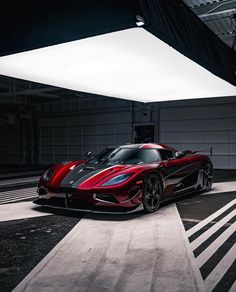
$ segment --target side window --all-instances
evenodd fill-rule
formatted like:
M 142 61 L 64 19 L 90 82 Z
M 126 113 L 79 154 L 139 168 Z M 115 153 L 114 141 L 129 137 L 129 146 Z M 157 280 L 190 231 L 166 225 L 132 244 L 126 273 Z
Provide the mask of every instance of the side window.
M 141 159 L 144 163 L 147 163 L 160 162 L 160 157 L 158 151 L 155 150 L 157 149 L 144 149 L 140 151 L 140 155 Z
M 170 150 L 159 149 L 160 157 L 161 155 L 162 160 L 168 160 L 174 158 L 174 153 Z

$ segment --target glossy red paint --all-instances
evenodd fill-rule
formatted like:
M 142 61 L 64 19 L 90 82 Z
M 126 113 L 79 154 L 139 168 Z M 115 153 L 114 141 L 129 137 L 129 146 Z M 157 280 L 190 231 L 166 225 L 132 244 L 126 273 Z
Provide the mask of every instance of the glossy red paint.
M 165 144 L 160 144 L 150 143 L 146 143 L 148 144 L 144 144 L 140 146 L 140 148 L 147 149 L 163 149 L 170 150 L 175 152 L 177 151 L 173 148 Z
M 74 166 L 77 166 L 82 164 L 86 162 L 86 160 L 79 160 L 77 161 L 72 161 L 64 163 L 65 164 L 59 163 L 52 166 L 51 167 L 52 171 L 53 169 L 53 174 L 51 179 L 49 182 L 45 182 L 41 175 L 38 186 L 42 186 L 47 187 L 49 191 L 53 191 L 58 192 L 59 190 L 60 185 L 63 179 L 72 169 L 70 169 Z
M 129 181 L 134 181 L 139 174 L 146 169 L 146 166 L 140 166 L 134 165 L 136 166 L 130 165 L 120 165 L 116 166 L 113 166 L 109 168 L 102 171 L 91 178 L 80 184 L 79 188 L 82 189 L 90 189 L 94 187 L 99 187 L 102 189 L 104 189 L 108 187 L 102 187 L 103 184 L 107 181 L 118 175 L 125 174 L 130 174 L 131 172 L 132 176 L 129 179 L 122 183 L 118 184 L 114 186 L 111 186 L 108 188 L 112 189 L 119 187 L 125 184 L 129 183 Z
M 142 202 L 144 194 L 144 188 L 147 178 L 152 174 L 156 174 L 161 181 L 162 186 L 161 197 L 162 202 L 181 195 L 192 192 L 201 190 L 203 186 L 202 172 L 207 164 L 212 165 L 209 156 L 189 153 L 177 158 L 174 157 L 166 160 L 158 161 L 152 163 L 134 164 L 121 164 L 109 166 L 88 164 L 84 161 L 76 161 L 70 162 L 64 165 L 58 164 L 52 167 L 53 175 L 48 184 L 41 178 L 39 182 L 39 188 L 45 188 L 48 193 L 40 195 L 40 202 L 44 201 L 46 205 L 47 201 L 64 193 L 66 198 L 66 207 L 72 208 L 81 209 L 81 204 L 86 203 L 90 206 L 131 208 L 139 206 Z M 141 144 L 136 145 L 126 145 L 118 148 L 156 149 L 159 153 L 162 150 L 169 150 L 175 153 L 175 149 L 164 144 Z M 107 186 L 103 184 L 120 175 L 126 175 L 131 174 L 127 179 L 115 185 Z

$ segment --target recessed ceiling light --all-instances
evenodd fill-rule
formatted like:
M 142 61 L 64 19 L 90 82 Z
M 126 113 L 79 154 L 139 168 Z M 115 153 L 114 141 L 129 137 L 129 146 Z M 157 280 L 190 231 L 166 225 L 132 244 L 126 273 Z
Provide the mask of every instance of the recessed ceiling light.
M 141 27 L 145 25 L 145 21 L 144 18 L 139 15 L 137 15 L 136 18 L 137 22 L 136 20 L 136 25 L 139 27 Z
M 0 58 L 0 74 L 27 80 L 83 92 L 88 92 L 108 96 L 144 102 L 148 102 L 223 96 L 236 96 L 236 87 L 217 77 L 202 67 L 181 54 L 142 28 L 133 28 L 125 30 L 48 47 L 11 55 Z

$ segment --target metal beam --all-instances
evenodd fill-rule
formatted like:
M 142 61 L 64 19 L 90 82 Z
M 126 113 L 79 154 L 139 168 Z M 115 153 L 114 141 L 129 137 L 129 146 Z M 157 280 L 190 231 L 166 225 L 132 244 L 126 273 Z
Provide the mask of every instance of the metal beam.
M 207 4 L 207 5 L 192 8 L 192 9 L 199 17 L 202 17 L 206 15 L 211 15 L 214 13 L 220 13 L 224 12 L 228 10 L 232 10 L 236 8 L 236 0 L 227 0 L 223 1 L 217 2 Z
M 13 97 L 19 95 L 25 95 L 23 96 L 32 95 L 42 95 L 40 94 L 48 95 L 44 97 L 51 97 L 49 98 L 57 97 L 59 97 L 58 96 L 50 94 L 51 95 L 47 94 L 47 92 L 58 91 L 56 90 L 61 90 L 61 88 L 53 87 L 42 87 L 44 88 L 31 89 L 16 91 L 8 92 L 4 93 L 0 93 L 0 98 L 3 97 Z
M 224 16 L 227 15 L 226 18 L 233 17 L 232 16 L 232 15 L 236 14 L 236 8 L 232 9 L 221 11 L 212 12 L 207 14 L 199 15 L 198 15 L 200 19 L 202 19 L 204 22 L 206 18 L 207 19 L 211 20 L 215 15 L 215 18 L 219 20 L 220 19 L 225 18 Z

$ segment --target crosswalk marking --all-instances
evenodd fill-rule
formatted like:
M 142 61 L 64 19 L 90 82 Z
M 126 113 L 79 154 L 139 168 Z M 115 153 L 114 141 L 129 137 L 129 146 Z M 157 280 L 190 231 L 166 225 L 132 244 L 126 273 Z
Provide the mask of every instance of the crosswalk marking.
M 197 262 L 200 268 L 204 263 L 206 263 L 211 256 L 219 249 L 223 242 L 225 242 L 236 230 L 236 222 L 235 222 L 229 227 L 211 244 L 197 257 Z
M 198 224 L 193 227 L 186 232 L 188 237 L 189 237 L 195 233 L 195 232 L 199 230 L 205 226 L 213 220 L 223 213 L 228 209 L 234 205 L 236 204 L 236 198 L 229 203 L 210 216 L 203 220 Z
M 236 251 L 236 242 L 233 246 L 222 259 L 208 276 L 205 280 L 205 284 L 207 288 L 208 291 L 212 291 L 222 278 L 227 270 L 228 270 L 233 263 L 235 259 Z
M 29 195 L 35 195 L 36 193 L 36 191 L 34 191 L 30 192 L 26 190 L 27 191 L 17 193 L 17 192 L 10 194 L 4 194 L 3 197 L 0 193 L 0 199 L 7 198 L 5 199 L 9 198 L 13 198 L 19 196 L 17 197 L 21 196 L 25 196 L 26 194 Z
M 4 204 L 8 203 L 21 201 L 21 200 L 33 198 L 37 197 L 37 191 L 35 187 L 33 188 L 28 188 L 17 190 L 2 192 L 0 192 L 0 204 Z
M 223 226 L 231 219 L 235 216 L 236 216 L 236 209 L 234 210 L 226 216 L 224 217 L 219 221 L 213 225 L 213 226 L 203 233 L 192 242 L 191 241 L 191 246 L 193 250 L 194 250 L 198 247 L 204 242 L 212 235 Z
M 7 204 L 15 202 L 23 201 L 24 200 L 29 199 L 33 198 L 32 199 L 36 197 L 34 196 L 30 195 L 32 196 L 27 196 L 19 198 L 15 198 L 13 201 L 12 199 L 8 200 L 5 201 L 0 203 L 0 205 Z
M 5 200 L 2 200 L 2 202 L 9 201 L 21 198 L 21 199 L 27 197 L 31 196 L 31 197 L 35 196 L 35 194 L 31 194 L 25 193 L 26 194 L 18 195 L 14 195 L 14 197 L 7 197 L 3 199 Z
M 236 199 L 235 199 L 199 223 L 196 224 L 193 228 L 189 229 L 186 233 L 189 238 L 197 232 L 198 232 L 209 223 L 213 223 L 215 224 L 206 230 L 207 231 L 202 230 L 202 233 L 194 240 L 190 244 L 193 251 L 197 249 L 201 244 L 205 242 L 221 228 L 227 226 L 227 229 L 225 230 L 198 255 L 196 259 L 199 269 L 202 268 L 217 252 L 227 241 L 236 231 L 236 221 L 230 223 L 229 221 L 236 216 Z M 236 242 L 223 257 L 219 261 L 215 267 L 211 270 L 205 279 L 204 283 L 208 292 L 213 291 L 218 284 L 223 278 L 234 263 L 236 259 Z M 214 221 L 217 217 L 221 215 L 231 207 L 235 207 L 235 209 L 226 215 L 219 221 Z M 236 280 L 229 291 L 230 292 L 236 292 Z M 204 271 L 201 269 L 203 274 L 204 278 Z
M 19 193 L 25 193 L 25 191 L 30 192 L 35 192 L 36 190 L 36 189 L 34 186 L 33 188 L 29 188 L 19 189 L 17 191 L 17 189 L 9 191 L 6 191 L 0 192 L 0 197 L 3 193 L 4 195 L 7 194 L 5 195 L 10 194 L 8 195 Z

